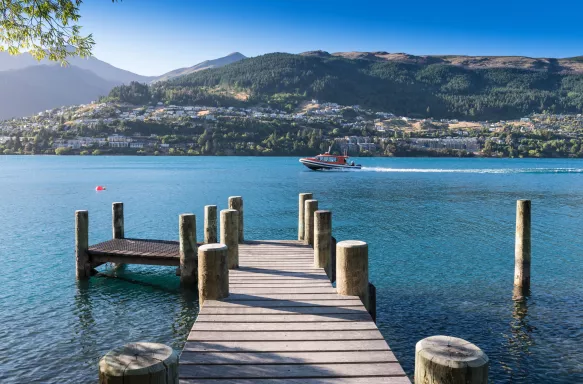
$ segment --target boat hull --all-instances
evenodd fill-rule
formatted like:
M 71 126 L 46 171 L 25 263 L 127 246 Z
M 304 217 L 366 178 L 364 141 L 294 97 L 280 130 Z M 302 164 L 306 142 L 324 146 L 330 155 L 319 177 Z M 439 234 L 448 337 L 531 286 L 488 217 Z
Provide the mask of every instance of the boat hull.
M 308 168 L 312 170 L 350 170 L 361 169 L 361 164 L 356 165 L 342 164 L 335 164 L 323 162 L 307 159 L 300 159 L 299 161 Z

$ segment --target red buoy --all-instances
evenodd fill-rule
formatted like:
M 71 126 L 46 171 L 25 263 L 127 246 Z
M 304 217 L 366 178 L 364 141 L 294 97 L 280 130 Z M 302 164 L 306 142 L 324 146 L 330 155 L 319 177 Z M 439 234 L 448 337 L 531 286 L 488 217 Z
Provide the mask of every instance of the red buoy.
M 103 186 L 98 186 L 94 189 L 97 191 L 103 191 L 107 189 Z

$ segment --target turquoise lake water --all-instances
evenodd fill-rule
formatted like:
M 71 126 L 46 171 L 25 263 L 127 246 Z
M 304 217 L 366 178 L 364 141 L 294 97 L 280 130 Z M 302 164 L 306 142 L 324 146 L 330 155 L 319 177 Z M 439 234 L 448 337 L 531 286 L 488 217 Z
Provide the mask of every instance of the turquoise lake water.
M 412 375 L 416 341 L 438 333 L 460 337 L 479 345 L 491 359 L 490 378 L 493 383 L 583 383 L 583 160 L 417 159 L 359 159 L 365 169 L 351 172 L 313 172 L 301 167 L 296 158 L 152 157 L 0 157 L 0 383 L 97 383 L 97 362 L 109 349 L 131 341 L 144 340 L 169 344 L 180 350 L 199 308 L 194 295 L 181 291 L 172 267 L 130 266 L 116 273 L 101 267 L 105 275 L 80 284 L 75 281 L 74 244 L 74 210 L 89 209 L 91 244 L 111 238 L 111 202 L 125 202 L 125 236 L 176 240 L 179 214 L 193 211 L 197 216 L 198 236 L 201 240 L 203 205 L 216 204 L 224 210 L 229 195 L 242 195 L 245 200 L 246 239 L 295 239 L 297 235 L 297 201 L 299 192 L 313 192 L 322 209 L 333 210 L 333 234 L 338 240 L 355 239 L 369 242 L 370 278 L 377 288 L 377 324 L 406 370 Z M 532 294 L 524 304 L 512 301 L 515 204 L 521 198 L 532 199 Z M 108 191 L 96 193 L 95 185 L 105 185 Z

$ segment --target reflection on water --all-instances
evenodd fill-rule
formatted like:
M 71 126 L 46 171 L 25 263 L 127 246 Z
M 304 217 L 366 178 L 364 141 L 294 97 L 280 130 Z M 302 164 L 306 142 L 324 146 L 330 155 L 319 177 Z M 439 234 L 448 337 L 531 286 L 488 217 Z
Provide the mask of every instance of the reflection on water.
M 177 350 L 181 350 L 199 309 L 198 302 L 198 292 L 190 288 L 185 288 L 178 285 L 168 285 L 165 278 L 161 280 L 154 279 L 144 280 L 144 275 L 130 272 L 132 267 L 107 269 L 90 280 L 76 282 L 76 290 L 74 299 L 76 319 L 73 323 L 74 332 L 71 336 L 70 342 L 76 346 L 76 360 L 92 371 L 96 370 L 98 360 L 108 350 L 132 341 L 162 341 Z M 124 285 L 126 291 L 141 291 L 146 295 L 144 299 L 150 302 L 159 300 L 161 295 L 176 302 L 167 307 L 170 311 L 148 304 L 141 305 L 139 297 L 129 300 L 118 295 L 119 301 L 112 297 L 112 286 Z M 113 311 L 126 321 L 130 318 L 130 324 L 119 325 L 103 323 L 103 319 L 109 317 L 108 311 Z M 134 316 L 127 312 L 134 305 L 141 314 Z M 85 379 L 92 382 L 95 378 L 92 374 L 86 374 Z M 170 331 L 169 338 L 162 335 Z M 161 317 L 166 320 L 160 322 Z M 166 328 L 164 332 L 159 331 Z
M 505 335 L 507 339 L 508 356 L 511 356 L 513 364 L 511 365 L 505 363 L 501 364 L 503 368 L 511 378 L 515 379 L 524 378 L 528 367 L 527 362 L 531 353 L 530 349 L 534 344 L 533 333 L 536 329 L 528 323 L 528 310 L 529 300 L 528 296 L 523 295 L 513 299 L 513 306 L 512 319 L 509 325 L 509 334 Z

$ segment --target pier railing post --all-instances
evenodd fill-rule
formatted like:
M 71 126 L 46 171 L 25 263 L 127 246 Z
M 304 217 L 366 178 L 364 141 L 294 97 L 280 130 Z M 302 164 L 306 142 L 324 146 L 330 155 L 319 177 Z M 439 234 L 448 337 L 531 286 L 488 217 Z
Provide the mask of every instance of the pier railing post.
M 227 245 L 228 263 L 228 269 L 235 269 L 239 267 L 238 248 L 238 234 L 240 233 L 238 229 L 239 223 L 239 212 L 234 209 L 226 209 L 220 211 L 220 243 Z
M 206 244 L 198 248 L 198 275 L 199 303 L 201 307 L 206 300 L 218 300 L 223 299 L 229 296 L 229 285 L 228 254 L 228 247 L 223 244 Z
M 196 218 L 194 214 L 182 214 L 179 218 L 179 243 L 180 265 L 180 280 L 182 284 L 193 285 L 196 283 L 198 262 L 197 259 L 196 224 Z
M 110 351 L 99 361 L 99 384 L 106 384 L 129 383 L 143 383 L 176 384 L 179 382 L 179 374 L 178 370 L 179 362 L 179 354 L 170 347 L 162 344 L 142 342 L 128 344 Z
M 229 209 L 233 209 L 238 211 L 238 243 L 244 243 L 244 217 L 243 200 L 241 196 L 233 196 L 228 198 L 228 205 Z
M 325 210 L 319 210 L 314 212 L 314 224 L 315 228 L 314 241 L 314 266 L 317 268 L 323 268 L 330 279 L 332 278 L 331 269 L 331 239 L 332 217 L 331 211 Z
M 336 258 L 337 267 L 336 278 L 337 290 L 338 294 L 348 296 L 359 296 L 366 309 L 370 311 L 369 298 L 368 261 L 368 246 L 366 242 L 353 240 L 348 240 L 337 243 Z
M 298 240 L 302 241 L 304 240 L 305 232 L 304 221 L 305 221 L 304 217 L 305 211 L 305 201 L 313 198 L 313 194 L 311 193 L 300 193 L 299 196 L 299 200 L 298 223 Z
M 218 239 L 217 238 L 217 205 L 208 205 L 204 207 L 204 243 L 206 244 L 217 243 Z
M 79 210 L 75 212 L 75 240 L 76 262 L 76 278 L 79 280 L 88 279 L 91 274 L 91 268 L 88 250 L 89 245 L 88 234 L 88 210 Z
M 305 201 L 304 222 L 304 244 L 314 246 L 314 214 L 318 209 L 318 201 L 313 199 L 309 199 Z
M 419 341 L 416 345 L 415 367 L 414 378 L 415 384 L 439 383 L 458 384 L 486 384 L 488 380 L 489 359 L 485 353 L 475 345 L 459 338 L 446 336 L 432 336 Z
M 122 202 L 114 202 L 112 205 L 112 235 L 113 239 L 123 239 L 125 235 L 124 230 L 124 211 Z
M 515 272 L 514 277 L 515 297 L 518 290 L 519 296 L 527 295 L 530 289 L 531 245 L 531 200 L 517 200 L 516 221 L 515 256 Z

